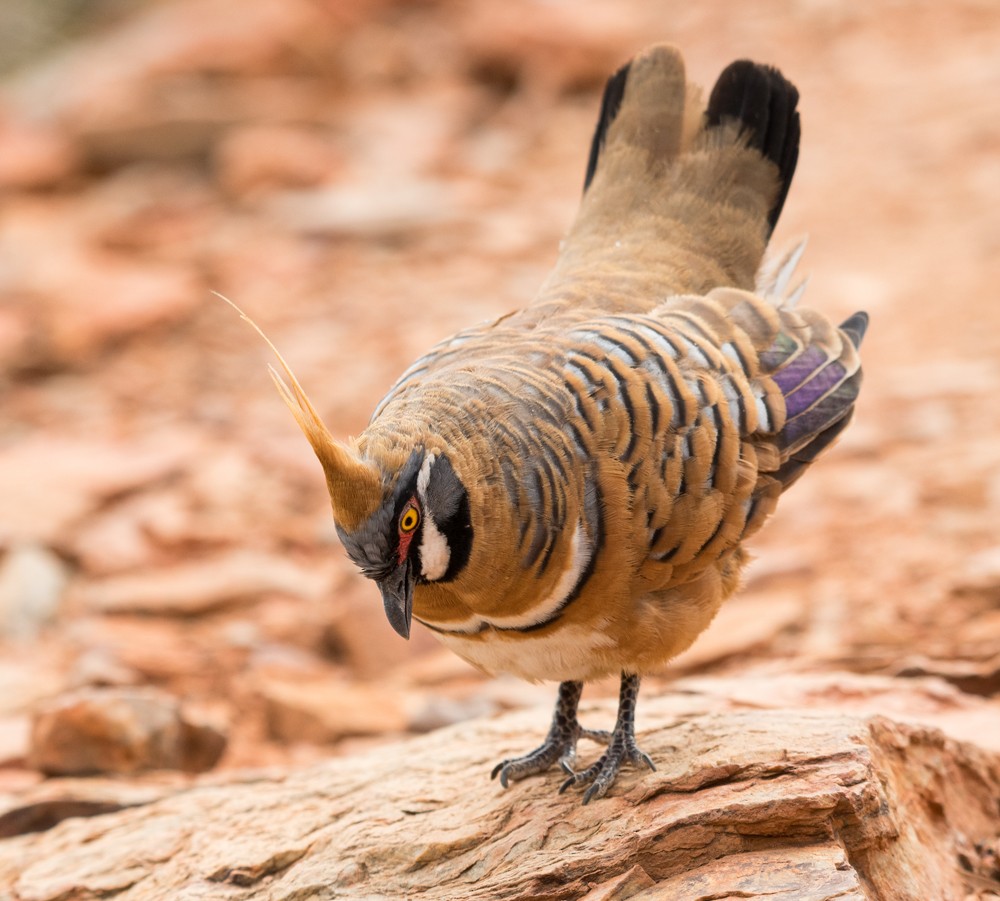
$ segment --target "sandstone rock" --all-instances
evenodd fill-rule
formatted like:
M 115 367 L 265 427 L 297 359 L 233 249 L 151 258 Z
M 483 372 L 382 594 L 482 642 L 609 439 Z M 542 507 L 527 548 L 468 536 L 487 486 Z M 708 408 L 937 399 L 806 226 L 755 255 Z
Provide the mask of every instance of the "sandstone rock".
M 71 142 L 56 129 L 33 126 L 25 123 L 0 120 L 0 189 L 31 189 L 53 186 L 72 174 L 78 163 L 76 151 Z
M 928 658 L 921 655 L 913 655 L 898 663 L 893 675 L 905 677 L 916 677 L 933 676 L 938 677 L 955 686 L 963 692 L 975 695 L 994 696 L 1000 692 L 1000 655 L 995 654 L 984 660 L 961 660 Z
M 883 714 L 911 725 L 940 730 L 951 739 L 973 743 L 994 753 L 1000 753 L 1000 720 L 997 703 L 967 694 L 941 678 L 930 677 L 903 679 L 838 672 L 830 673 L 805 673 L 776 678 L 773 674 L 746 672 L 734 677 L 688 677 L 671 684 L 673 689 L 701 697 L 694 703 L 704 706 L 711 697 L 722 704 L 716 710 L 738 710 L 745 707 L 806 711 L 819 708 L 857 716 L 872 716 Z
M 202 614 L 239 600 L 256 597 L 268 592 L 285 593 L 302 597 L 319 597 L 327 586 L 327 575 L 299 566 L 282 556 L 233 551 L 210 559 L 175 566 L 161 571 L 151 570 L 133 575 L 122 575 L 92 582 L 80 590 L 79 597 L 91 609 L 109 613 L 138 613 L 174 616 L 188 616 Z
M 178 322 L 188 316 L 206 297 L 199 279 L 187 261 L 180 263 L 113 250 L 100 233 L 110 231 L 100 197 L 108 191 L 104 187 L 95 198 L 42 202 L 36 197 L 12 197 L 0 222 L 0 254 L 4 262 L 0 283 L 9 315 L 27 318 L 29 328 L 18 330 L 16 319 L 5 327 L 1 336 L 6 344 L 19 338 L 4 361 L 5 370 L 75 367 L 90 361 L 113 344 L 144 330 Z M 148 182 L 132 192 L 133 204 L 152 188 Z
M 322 651 L 333 661 L 349 665 L 355 673 L 363 677 L 377 678 L 384 674 L 388 666 L 398 660 L 403 648 L 398 635 L 386 626 L 385 616 L 377 590 L 369 580 L 359 579 L 355 573 L 347 573 L 340 579 L 331 595 L 331 599 L 318 613 L 322 615 Z M 406 647 L 407 657 L 413 657 L 426 650 L 438 651 L 440 644 L 428 635 L 417 635 L 415 630 L 413 637 L 417 643 Z
M 27 715 L 9 716 L 0 716 L 0 769 L 24 765 L 28 752 L 30 736 L 30 720 Z
M 248 126 L 231 131 L 215 148 L 215 161 L 217 176 L 226 190 L 234 196 L 251 199 L 279 188 L 299 188 L 313 186 L 331 177 L 338 167 L 338 160 L 329 139 L 305 129 L 288 126 Z
M 14 545 L 0 560 L 0 635 L 20 640 L 34 639 L 44 626 L 54 621 L 58 613 L 68 580 L 67 568 L 60 558 L 43 546 L 34 544 Z
M 121 169 L 92 184 L 71 213 L 70 230 L 83 234 L 89 245 L 143 261 L 191 263 L 193 248 L 199 248 L 196 257 L 201 257 L 219 226 L 219 216 L 215 205 L 217 197 L 205 175 L 179 167 L 149 163 Z
M 466 221 L 470 218 L 463 214 L 457 193 L 449 184 L 439 181 L 413 179 L 391 184 L 335 185 L 310 190 L 286 191 L 269 200 L 267 208 L 285 227 L 311 235 L 347 235 L 372 239 L 383 239 L 407 234 L 419 229 Z
M 9 767 L 0 767 L 0 799 L 6 801 L 8 797 L 14 796 L 19 797 L 28 790 L 45 782 L 44 777 L 36 771 L 30 770 L 19 764 Z M 27 747 L 27 740 L 24 745 Z
M 234 651 L 229 643 L 221 639 L 221 630 L 199 627 L 204 624 L 190 618 L 149 616 L 135 615 L 94 615 L 77 618 L 72 624 L 71 635 L 77 649 L 96 649 L 124 677 L 129 670 L 138 673 L 146 683 L 175 686 L 180 694 L 190 691 L 196 694 L 218 687 L 219 672 L 235 670 L 245 660 L 246 652 L 240 648 Z M 75 666 L 70 669 L 70 685 L 79 685 L 79 670 Z
M 69 687 L 74 688 L 127 686 L 136 685 L 141 682 L 140 674 L 127 666 L 109 649 L 100 647 L 92 647 L 82 653 L 74 662 L 68 676 Z
M 200 721 L 184 716 L 180 723 L 180 734 L 181 756 L 178 768 L 184 772 L 197 773 L 210 770 L 218 764 L 227 747 L 227 735 L 215 722 Z
M 88 516 L 74 529 L 70 543 L 73 558 L 77 561 L 88 576 L 106 576 L 130 570 L 136 571 L 153 567 L 157 560 L 157 552 L 164 547 L 197 541 L 200 537 L 189 497 L 170 484 L 132 493 L 116 503 L 104 505 L 101 510 Z M 196 466 L 201 455 L 191 455 L 190 466 Z
M 669 698 L 647 699 L 640 715 L 640 743 L 659 762 L 657 773 L 626 771 L 609 797 L 582 807 L 578 793 L 557 794 L 560 774 L 520 782 L 505 791 L 487 778 L 492 761 L 533 746 L 544 732 L 549 711 L 540 709 L 469 724 L 302 770 L 230 785 L 201 785 L 139 807 L 67 822 L 45 833 L 22 835 L 0 842 L 0 891 L 24 901 L 43 901 L 113 892 L 122 900 L 194 896 L 204 899 L 392 898 L 425 896 L 437 899 L 664 899 L 694 901 L 728 897 L 820 901 L 958 901 L 981 884 L 976 855 L 985 857 L 1000 822 L 993 799 L 1000 790 L 1000 757 L 949 740 L 936 730 L 902 725 L 881 717 L 847 716 L 825 711 L 748 711 L 675 717 Z M 611 720 L 614 706 L 603 702 L 588 712 Z
M 773 592 L 766 595 L 736 597 L 723 606 L 710 626 L 692 647 L 679 656 L 671 665 L 672 671 L 692 670 L 735 655 L 750 653 L 754 647 L 775 639 L 778 634 L 789 629 L 804 617 L 805 609 L 801 597 Z
M 65 249 L 59 268 L 39 269 L 29 282 L 18 286 L 19 292 L 30 298 L 37 317 L 33 343 L 21 354 L 23 366 L 77 365 L 95 356 L 112 343 L 135 335 L 145 330 L 180 321 L 194 311 L 203 300 L 205 293 L 194 273 L 184 267 L 147 261 L 137 262 L 124 255 L 89 248 Z
M 189 432 L 173 430 L 166 441 L 154 435 L 147 441 L 129 442 L 98 438 L 84 439 L 54 432 L 0 450 L 0 541 L 54 544 L 63 537 L 68 527 L 89 512 L 103 499 L 161 478 L 180 469 L 183 462 L 197 447 Z M 72 445 L 73 453 L 65 452 Z
M 44 209 L 28 239 L 0 246 L 0 341 L 3 460 L 23 438 L 39 464 L 22 485 L 0 476 L 0 531 L 29 521 L 28 540 L 69 551 L 83 578 L 171 565 L 187 548 L 220 552 L 236 543 L 317 560 L 329 547 L 309 523 L 325 501 L 315 460 L 266 382 L 262 354 L 252 354 L 207 311 L 166 320 L 179 328 L 114 333 L 80 366 L 52 340 L 19 372 L 16 359 L 63 311 L 78 324 L 88 306 L 69 303 L 74 279 L 28 278 L 23 269 L 57 268 L 68 247 L 72 274 L 107 259 L 194 272 L 197 298 L 210 282 L 255 313 L 276 305 L 279 343 L 317 397 L 339 436 L 360 430 L 373 403 L 411 360 L 459 326 L 515 308 L 536 291 L 575 208 L 601 81 L 637 47 L 664 36 L 685 47 L 691 75 L 707 86 L 725 62 L 745 54 L 778 64 L 801 86 L 809 145 L 774 242 L 811 231 L 809 304 L 843 315 L 867 307 L 873 315 L 859 415 L 842 442 L 787 498 L 752 550 L 782 549 L 747 574 L 751 586 L 682 664 L 732 672 L 731 681 L 679 681 L 659 726 L 644 695 L 638 715 L 642 735 L 715 716 L 755 741 L 785 715 L 847 714 L 859 723 L 882 711 L 916 734 L 929 724 L 996 750 L 1000 597 L 992 555 L 1000 497 L 997 463 L 1000 306 L 992 301 L 1000 256 L 1000 117 L 995 116 L 998 19 L 991 0 L 908 5 L 817 0 L 765 4 L 748 18 L 719 3 L 678 5 L 666 26 L 662 8 L 637 0 L 614 4 L 280 0 L 167 0 L 115 3 L 122 26 L 70 46 L 11 85 L 18 128 L 36 130 L 0 154 L 0 172 L 37 165 L 34 194 L 7 187 L 0 222 L 6 235 L 33 205 Z M 429 815 L 399 815 L 400 798 L 448 799 L 430 831 L 470 824 L 472 851 L 456 840 L 448 851 L 471 867 L 462 886 L 443 878 L 446 893 L 545 897 L 581 872 L 570 832 L 580 816 L 603 842 L 576 894 L 595 897 L 859 897 L 917 895 L 863 875 L 871 861 L 921 850 L 914 872 L 941 860 L 949 841 L 924 821 L 954 780 L 949 763 L 923 769 L 907 749 L 903 778 L 885 776 L 885 817 L 895 817 L 903 835 L 860 850 L 842 799 L 852 775 L 832 777 L 827 824 L 838 840 L 794 846 L 785 835 L 755 836 L 724 780 L 651 803 L 721 799 L 731 813 L 692 838 L 687 824 L 663 818 L 655 841 L 612 812 L 608 822 L 550 795 L 557 777 L 503 795 L 503 816 L 475 822 L 493 753 L 479 748 L 470 779 L 459 755 L 466 726 L 445 746 L 410 745 L 391 760 L 399 772 L 414 758 L 418 773 L 393 796 L 380 788 L 386 757 L 333 786 L 292 775 L 297 794 L 279 786 L 283 775 L 230 788 L 258 799 L 276 785 L 271 829 L 317 811 L 318 832 L 304 826 L 288 842 L 257 840 L 260 815 L 227 793 L 202 828 L 205 797 L 147 815 L 137 810 L 64 825 L 25 844 L 0 842 L 0 896 L 81 898 L 107 896 L 120 884 L 132 898 L 404 896 L 416 877 L 435 895 L 443 864 L 404 857 Z M 17 723 L 28 700 L 60 690 L 72 657 L 95 642 L 145 678 L 225 693 L 261 642 L 286 642 L 301 608 L 313 649 L 324 603 L 279 596 L 238 607 L 233 650 L 221 637 L 235 612 L 224 608 L 196 618 L 94 614 L 71 604 L 30 650 L 0 644 L 0 711 Z M 206 170 L 236 128 L 331 130 L 345 165 L 337 180 L 378 201 L 380 185 L 429 183 L 451 189 L 449 218 L 356 219 L 331 240 L 287 232 L 263 207 L 232 209 Z M 152 488 L 141 481 L 107 493 L 72 456 L 111 435 L 141 435 L 151 423 L 190 416 L 214 438 L 196 465 L 237 443 L 257 461 L 286 434 L 297 452 L 270 455 L 271 476 L 294 502 L 274 503 L 255 466 L 220 480 L 217 465 L 203 470 L 226 504 L 192 510 L 191 480 L 167 467 Z M 348 681 L 402 659 L 409 649 L 386 628 L 387 645 L 360 619 L 331 621 L 327 640 Z M 922 885 L 922 901 L 939 901 L 996 888 L 996 825 L 970 831 L 951 864 L 960 886 Z M 534 746 L 549 720 L 553 688 L 494 680 L 478 696 L 501 706 L 540 704 L 509 750 Z M 78 785 L 57 796 L 24 795 L 22 808 L 38 828 L 121 801 L 112 790 L 88 797 Z M 437 700 L 409 715 L 407 727 L 449 719 L 462 662 L 425 671 L 418 691 Z M 852 680 L 828 675 L 795 686 L 760 673 L 832 666 L 941 676 L 976 699 L 924 679 Z M 176 499 L 161 527 L 129 511 L 132 532 L 93 521 L 152 494 Z M 171 204 L 155 173 L 169 171 L 204 188 L 204 197 Z M 299 750 L 254 737 L 240 762 L 286 761 Z M 792 774 L 779 773 L 772 812 L 807 806 Z M 684 858 L 723 840 L 757 844 L 685 869 Z M 565 814 L 548 833 L 523 822 L 523 805 Z M 607 726 L 613 711 L 592 701 L 608 686 L 587 686 L 586 723 Z M 515 870 L 548 856 L 555 863 L 529 892 Z M 413 691 L 417 670 L 393 665 L 391 685 Z M 797 726 L 784 738 L 798 766 L 808 730 Z M 358 42 L 338 27 L 347 17 L 373 19 Z M 396 831 L 357 838 L 387 808 Z M 113 668 L 82 666 L 83 681 L 118 681 Z M 675 751 L 692 772 L 713 750 Z M 232 485 L 241 481 L 258 506 L 232 504 Z M 0 793 L 37 773 L 0 772 Z M 239 708 L 248 729 L 261 728 L 259 704 Z M 59 174 L 59 144 L 75 158 L 69 180 Z M 98 288 L 126 284 L 85 278 L 100 318 Z M 107 461 L 127 474 L 133 444 Z M 246 165 L 247 198 L 266 167 Z M 674 847 L 677 867 L 664 876 L 661 849 Z M 614 858 L 623 841 L 633 841 L 635 861 Z M 348 867 L 357 884 L 327 888 Z M 124 207 L 93 209 L 105 192 Z M 986 778 L 978 794 L 996 799 L 995 782 Z M 488 866 L 506 855 L 505 882 Z M 938 821 L 959 822 L 945 803 Z
M 0 716 L 28 714 L 38 702 L 59 692 L 65 685 L 66 656 L 62 649 L 45 642 L 22 643 L 4 642 L 0 644 Z
M 0 790 L 0 839 L 49 829 L 66 818 L 93 816 L 122 809 L 147 804 L 189 786 L 192 777 L 174 773 L 160 773 L 131 781 L 93 776 L 85 778 L 52 778 L 33 784 L 28 784 L 13 792 Z
M 118 505 L 87 518 L 76 531 L 72 543 L 73 552 L 87 576 L 103 576 L 126 570 L 149 567 L 154 560 L 154 546 L 142 520 L 134 514 L 135 503 L 126 503 L 123 507 Z
M 225 738 L 216 730 L 206 724 L 191 722 L 183 715 L 179 701 L 159 690 L 138 688 L 88 689 L 56 698 L 38 709 L 33 720 L 29 764 L 48 774 L 134 773 L 146 770 L 167 769 L 205 770 L 215 765 L 225 747 Z
M 1000 544 L 981 551 L 969 558 L 958 587 L 959 591 L 980 592 L 991 597 L 995 600 L 1000 599 Z
M 296 677 L 289 673 L 282 675 L 261 673 L 256 677 L 254 690 L 264 704 L 268 730 L 271 737 L 286 742 L 334 742 L 347 736 L 372 735 L 405 732 L 409 723 L 406 694 L 382 685 L 365 685 L 340 678 L 306 675 Z
M 320 94 L 295 78 L 256 79 L 243 82 L 224 79 L 198 78 L 195 74 L 184 73 L 130 84 L 117 105 L 89 114 L 81 124 L 78 139 L 84 159 L 93 168 L 115 170 L 132 163 L 154 161 L 170 164 L 198 161 L 214 156 L 218 144 L 224 141 L 228 130 L 247 123 L 274 122 L 278 127 L 297 120 L 319 117 Z M 293 148 L 294 157 L 275 155 L 271 159 L 291 160 L 299 166 L 303 164 L 301 152 Z
M 461 722 L 497 714 L 500 710 L 500 705 L 495 701 L 483 695 L 474 695 L 464 698 L 432 697 L 421 707 L 414 711 L 407 724 L 410 731 L 420 733 L 432 731 Z
M 333 22 L 317 7 L 302 0 L 259 0 L 252 5 L 226 0 L 184 0 L 147 7 L 110 31 L 77 44 L 20 73 L 5 86 L 11 108 L 24 111 L 26 119 L 59 120 L 72 131 L 84 130 L 124 111 L 141 111 L 141 103 L 148 98 L 142 90 L 156 78 L 203 72 L 258 75 L 282 68 L 281 61 L 287 61 L 290 47 L 330 40 Z M 147 116 L 162 115 L 162 110 L 150 109 Z
M 517 86 L 529 92 L 541 90 L 569 91 L 602 86 L 609 73 L 620 65 L 633 41 L 622 26 L 621 16 L 593 6 L 586 16 L 580 16 L 570 7 L 553 4 L 542 7 L 516 2 L 500 6 L 493 4 L 470 4 L 461 25 L 470 67 L 475 76 L 507 93 Z
M 395 676 L 410 684 L 422 687 L 433 687 L 455 682 L 473 680 L 480 681 L 489 679 L 452 652 L 439 645 L 427 653 L 415 659 L 402 661 L 392 672 Z M 519 681 L 518 684 L 526 684 Z

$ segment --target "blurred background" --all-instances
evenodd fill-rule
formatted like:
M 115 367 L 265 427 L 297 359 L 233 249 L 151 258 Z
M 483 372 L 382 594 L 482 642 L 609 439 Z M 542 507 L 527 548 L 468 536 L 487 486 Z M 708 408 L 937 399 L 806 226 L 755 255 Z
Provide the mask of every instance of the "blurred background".
M 992 704 L 1000 682 L 1000 9 L 993 0 L 873 0 L 770 0 L 748 5 L 636 0 L 3 0 L 0 20 L 0 835 L 25 827 L 3 819 L 20 793 L 43 790 L 45 773 L 230 770 L 313 760 L 476 716 L 537 703 L 543 731 L 554 688 L 480 676 L 418 629 L 406 644 L 386 624 L 377 590 L 350 566 L 336 540 L 319 467 L 267 378 L 267 348 L 212 291 L 227 295 L 254 317 L 282 350 L 335 432 L 356 435 L 400 370 L 442 336 L 527 303 L 545 275 L 579 199 L 586 156 L 605 77 L 645 43 L 668 39 L 684 48 L 691 77 L 709 86 L 726 63 L 743 55 L 778 65 L 802 92 L 803 144 L 798 173 L 773 242 L 780 248 L 809 233 L 807 302 L 838 318 L 866 308 L 873 320 L 864 348 L 867 374 L 856 420 L 837 449 L 792 490 L 758 540 L 745 590 L 651 691 L 728 691 L 736 704 L 763 704 L 753 678 L 783 674 L 806 680 L 820 699 L 834 673 L 877 674 L 887 708 L 894 680 L 936 677 L 942 699 Z M 972 738 L 1000 749 L 1000 727 L 984 719 Z M 587 697 L 616 694 L 612 683 L 588 689 Z

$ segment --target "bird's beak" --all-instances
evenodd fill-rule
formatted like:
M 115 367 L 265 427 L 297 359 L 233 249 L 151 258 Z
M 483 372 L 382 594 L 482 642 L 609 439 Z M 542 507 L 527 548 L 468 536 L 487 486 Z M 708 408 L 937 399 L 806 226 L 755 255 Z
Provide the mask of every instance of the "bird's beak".
M 409 638 L 411 622 L 413 589 L 415 581 L 410 562 L 408 560 L 396 568 L 389 576 L 377 582 L 382 594 L 385 613 L 392 628 L 405 639 Z

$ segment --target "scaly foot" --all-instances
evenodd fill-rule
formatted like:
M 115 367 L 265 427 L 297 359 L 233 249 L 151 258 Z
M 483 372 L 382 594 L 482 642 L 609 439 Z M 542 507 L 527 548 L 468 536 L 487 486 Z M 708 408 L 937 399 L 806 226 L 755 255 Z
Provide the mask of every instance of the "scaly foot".
M 650 757 L 639 748 L 635 740 L 634 729 L 635 705 L 639 687 L 639 676 L 622 674 L 618 718 L 607 750 L 593 765 L 578 773 L 574 772 L 570 762 L 560 760 L 563 767 L 570 776 L 559 789 L 561 793 L 571 786 L 590 783 L 583 797 L 583 803 L 587 804 L 590 800 L 604 796 L 616 778 L 621 767 L 626 762 L 636 765 L 644 764 L 654 771 L 656 767 Z
M 576 716 L 583 685 L 579 682 L 564 682 L 560 684 L 557 703 L 549 732 L 544 743 L 538 748 L 524 756 L 504 760 L 492 770 L 491 779 L 499 775 L 501 785 L 506 789 L 510 782 L 544 772 L 557 762 L 569 771 L 576 758 L 576 746 L 579 738 L 586 738 L 599 743 L 608 744 L 612 737 L 610 732 L 585 729 L 579 725 Z

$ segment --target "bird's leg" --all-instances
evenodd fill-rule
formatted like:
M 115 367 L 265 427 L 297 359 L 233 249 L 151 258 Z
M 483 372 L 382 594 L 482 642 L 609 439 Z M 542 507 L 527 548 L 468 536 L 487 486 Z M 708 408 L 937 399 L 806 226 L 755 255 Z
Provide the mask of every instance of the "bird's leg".
M 550 729 L 545 741 L 540 747 L 525 756 L 503 760 L 492 770 L 491 778 L 496 778 L 499 773 L 501 785 L 506 788 L 511 780 L 516 780 L 543 772 L 559 761 L 567 770 L 575 760 L 577 740 L 582 737 L 601 743 L 607 744 L 612 738 L 611 732 L 583 729 L 577 721 L 577 710 L 584 683 L 568 681 L 560 683 L 557 702 Z
M 635 765 L 646 764 L 652 771 L 656 769 L 650 757 L 637 747 L 634 730 L 635 707 L 639 689 L 640 679 L 638 675 L 631 675 L 622 673 L 619 706 L 617 719 L 607 750 L 594 764 L 581 772 L 575 773 L 568 763 L 562 761 L 564 769 L 571 775 L 560 788 L 561 793 L 571 786 L 590 782 L 583 798 L 584 805 L 594 798 L 601 798 L 613 783 L 623 763 L 629 762 Z

